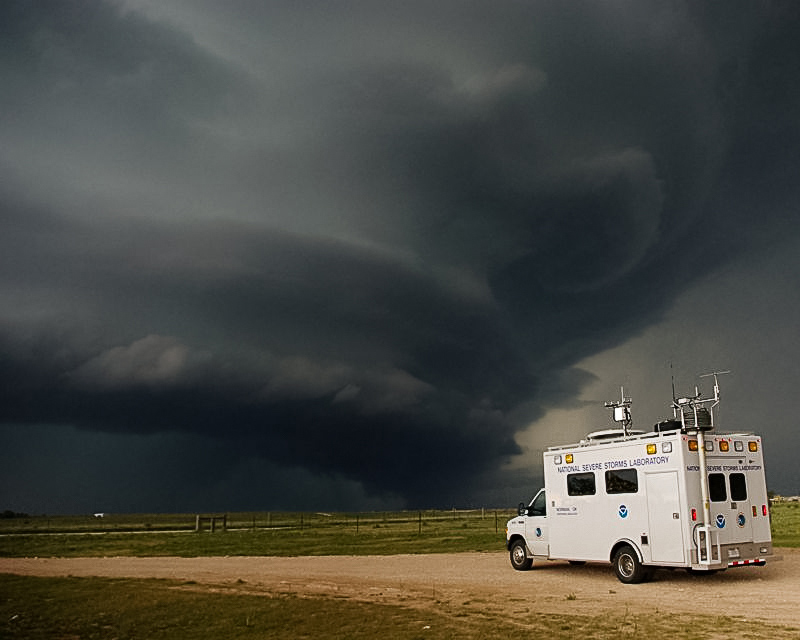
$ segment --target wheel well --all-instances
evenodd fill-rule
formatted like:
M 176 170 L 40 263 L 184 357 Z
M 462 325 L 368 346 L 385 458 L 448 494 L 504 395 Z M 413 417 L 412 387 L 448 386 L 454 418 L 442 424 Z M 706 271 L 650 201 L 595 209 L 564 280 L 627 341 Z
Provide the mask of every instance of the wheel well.
M 615 556 L 617 552 L 621 547 L 628 546 L 632 548 L 637 555 L 640 562 L 643 562 L 643 557 L 640 550 L 637 545 L 630 540 L 624 539 L 619 541 L 612 547 L 609 558 L 609 562 L 613 562 Z
M 515 541 L 520 540 L 521 540 L 527 545 L 523 536 L 519 534 L 513 534 L 507 541 L 507 550 L 511 551 L 510 550 Z

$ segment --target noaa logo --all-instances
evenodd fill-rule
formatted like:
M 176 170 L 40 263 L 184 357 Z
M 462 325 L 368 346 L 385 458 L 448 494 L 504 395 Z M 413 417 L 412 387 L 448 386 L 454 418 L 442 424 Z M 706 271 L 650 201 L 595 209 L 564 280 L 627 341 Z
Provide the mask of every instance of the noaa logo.
M 743 513 L 739 513 L 737 517 L 737 525 L 741 528 L 745 527 L 746 518 L 744 514 Z
M 542 536 L 542 532 L 541 528 L 536 527 L 535 532 L 536 537 L 540 537 Z
M 619 506 L 619 508 L 618 513 L 621 518 L 626 518 L 628 515 L 628 510 L 627 506 L 623 504 Z
M 725 517 L 723 514 L 720 514 L 716 516 L 716 524 L 719 529 L 720 529 L 724 528 L 726 524 Z

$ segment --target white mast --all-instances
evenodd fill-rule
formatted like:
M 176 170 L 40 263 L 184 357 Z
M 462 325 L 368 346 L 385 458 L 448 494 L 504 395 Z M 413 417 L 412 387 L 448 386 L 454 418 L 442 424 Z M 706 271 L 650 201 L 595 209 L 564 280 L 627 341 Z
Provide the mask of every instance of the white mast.
M 706 554 L 705 559 L 697 558 L 701 563 L 710 564 L 712 560 L 713 543 L 712 536 L 715 532 L 711 522 L 710 502 L 704 431 L 714 429 L 714 410 L 719 404 L 719 394 L 718 375 L 729 373 L 729 371 L 717 371 L 703 375 L 699 377 L 714 377 L 714 398 L 701 399 L 701 394 L 696 386 L 694 396 L 681 398 L 673 401 L 673 408 L 676 419 L 679 413 L 684 432 L 697 436 L 700 475 L 700 481 L 701 497 L 703 505 L 703 523 L 696 528 L 699 535 L 698 548 L 704 546 Z M 712 403 L 708 409 L 702 406 L 706 403 Z

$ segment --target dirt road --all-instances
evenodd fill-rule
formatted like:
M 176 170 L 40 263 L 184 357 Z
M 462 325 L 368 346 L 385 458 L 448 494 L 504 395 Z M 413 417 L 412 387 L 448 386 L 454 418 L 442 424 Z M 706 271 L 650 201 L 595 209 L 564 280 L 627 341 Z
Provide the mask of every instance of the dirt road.
M 679 570 L 656 572 L 653 582 L 637 585 L 624 585 L 617 580 L 609 565 L 572 566 L 559 562 L 543 563 L 527 573 L 512 570 L 505 553 L 475 553 L 426 555 L 305 557 L 287 558 L 265 557 L 138 558 L 128 557 L 98 558 L 0 558 L 0 572 L 44 576 L 84 576 L 168 578 L 193 583 L 192 588 L 251 593 L 289 593 L 309 596 L 323 595 L 424 608 L 434 606 L 450 610 L 473 609 L 511 617 L 529 612 L 620 615 L 620 610 L 636 613 L 700 613 L 716 616 L 730 616 L 800 627 L 800 549 L 779 549 L 782 559 L 761 567 L 736 568 L 713 576 L 695 576 Z

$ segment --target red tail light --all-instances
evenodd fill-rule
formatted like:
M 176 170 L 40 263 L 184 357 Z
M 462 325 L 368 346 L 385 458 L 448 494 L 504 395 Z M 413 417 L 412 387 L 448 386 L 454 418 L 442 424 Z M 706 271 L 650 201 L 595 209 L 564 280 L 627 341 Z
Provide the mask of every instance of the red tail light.
M 768 511 L 767 506 L 765 503 L 763 506 L 762 504 L 762 513 L 765 517 L 766 516 L 768 515 Z
M 691 511 L 691 517 L 692 521 L 696 521 L 697 519 L 697 512 L 695 508 L 692 508 Z

